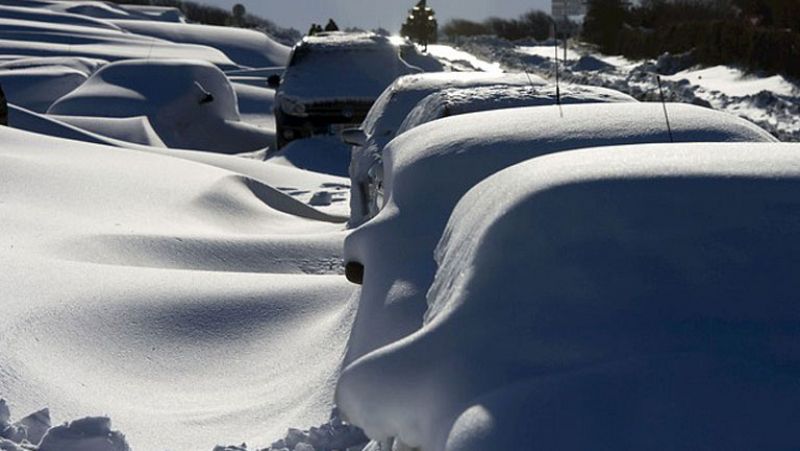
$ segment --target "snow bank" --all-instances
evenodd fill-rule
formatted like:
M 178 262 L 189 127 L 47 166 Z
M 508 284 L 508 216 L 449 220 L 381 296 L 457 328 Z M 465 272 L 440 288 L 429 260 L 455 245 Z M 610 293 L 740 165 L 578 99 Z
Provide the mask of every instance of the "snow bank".
M 402 442 L 427 450 L 518 449 L 521 445 L 545 449 L 588 449 L 600 443 L 608 449 L 787 449 L 797 444 L 798 357 L 796 344 L 800 322 L 795 300 L 800 283 L 794 274 L 800 249 L 797 226 L 800 222 L 800 146 L 749 143 L 657 145 L 581 150 L 537 158 L 498 173 L 468 192 L 456 207 L 436 253 L 439 269 L 429 294 L 425 324 L 412 335 L 368 355 L 347 368 L 340 379 L 337 400 L 348 417 L 374 437 L 397 436 Z
M 146 116 L 153 128 L 164 143 L 170 147 L 216 151 L 226 153 L 236 153 L 250 151 L 270 146 L 273 142 L 274 134 L 260 128 L 242 123 L 238 112 L 236 95 L 229 81 L 219 69 L 207 62 L 186 60 L 131 60 L 109 64 L 96 73 L 84 84 L 52 105 L 47 113 L 58 115 L 118 117 L 131 117 Z
M 783 141 L 800 141 L 800 88 L 797 83 L 780 76 L 763 76 L 749 75 L 734 67 L 718 66 L 705 68 L 693 66 L 691 54 L 672 55 L 664 54 L 656 60 L 632 61 L 622 57 L 597 54 L 587 46 L 579 44 L 568 52 L 567 62 L 560 64 L 560 79 L 580 84 L 602 86 L 625 92 L 640 100 L 658 100 L 659 92 L 656 76 L 661 73 L 663 89 L 668 100 L 707 106 L 743 117 L 766 129 Z M 461 48 L 487 60 L 495 61 L 505 69 L 518 71 L 527 70 L 550 78 L 554 76 L 554 48 L 552 44 L 535 46 L 515 45 L 505 40 L 485 36 L 458 40 Z
M 345 261 L 363 263 L 365 270 L 358 315 L 352 332 L 346 363 L 351 362 L 368 352 L 406 336 L 420 327 L 426 306 L 425 294 L 435 274 L 433 251 L 453 207 L 463 194 L 484 178 L 510 165 L 545 154 L 580 148 L 628 144 L 669 142 L 661 105 L 652 103 L 609 103 L 597 104 L 564 105 L 562 118 L 557 107 L 532 107 L 467 114 L 430 122 L 399 136 L 388 145 L 384 153 L 384 190 L 387 204 L 377 216 L 353 231 L 345 241 Z M 769 134 L 743 119 L 695 106 L 680 104 L 668 104 L 675 142 L 775 141 Z
M 366 145 L 353 147 L 351 164 L 349 171 L 352 182 L 350 227 L 356 227 L 368 218 L 369 207 L 366 203 L 366 187 L 369 177 L 369 170 L 375 163 L 380 161 L 383 148 L 396 136 L 401 125 L 411 110 L 427 96 L 438 91 L 451 88 L 465 89 L 482 86 L 517 86 L 544 85 L 544 80 L 534 75 L 473 72 L 439 72 L 408 75 L 398 78 L 380 95 L 371 108 L 363 123 L 362 128 L 366 136 Z
M 333 387 L 354 312 L 352 289 L 341 274 L 342 225 L 306 219 L 270 207 L 271 202 L 287 195 L 231 171 L 177 157 L 50 138 L 4 127 L 0 129 L 0 190 L 4 193 L 0 231 L 0 266 L 0 306 L 0 393 L 14 401 L 17 411 L 33 411 L 46 402 L 60 420 L 107 414 L 125 434 L 132 449 L 211 450 L 218 442 L 268 444 L 291 426 L 323 424 L 330 413 Z M 301 172 L 287 168 L 288 174 L 276 171 L 279 176 L 302 183 Z M 221 160 L 241 160 L 245 166 L 267 163 L 206 153 Z
M 113 23 L 123 29 L 136 34 L 155 37 L 171 42 L 202 45 L 212 47 L 221 51 L 238 65 L 257 68 L 279 66 L 285 66 L 288 62 L 290 50 L 287 46 L 277 43 L 265 34 L 257 31 L 227 27 L 192 24 L 140 21 L 114 21 Z
M 398 135 L 420 125 L 440 118 L 476 112 L 530 106 L 556 105 L 557 99 L 557 88 L 553 85 L 511 86 L 500 86 L 496 85 L 472 88 L 446 89 L 430 95 L 418 103 L 416 107 L 409 113 L 399 128 Z M 558 90 L 561 104 L 590 103 L 637 102 L 634 98 L 620 92 L 603 88 L 575 85 L 564 85 Z

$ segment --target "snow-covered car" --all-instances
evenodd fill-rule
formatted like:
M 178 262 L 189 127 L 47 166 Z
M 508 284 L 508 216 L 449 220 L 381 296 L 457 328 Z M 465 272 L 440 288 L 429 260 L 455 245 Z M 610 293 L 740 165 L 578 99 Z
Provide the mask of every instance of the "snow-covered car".
M 420 71 L 420 69 L 410 65 L 401 58 L 399 48 L 389 38 L 371 33 L 325 32 L 305 38 L 293 48 L 288 65 L 278 88 L 275 98 L 275 109 L 278 149 L 293 140 L 323 134 L 337 134 L 343 129 L 358 126 L 364 119 L 372 105 L 387 86 L 400 76 Z
M 797 308 L 800 218 L 800 145 L 775 143 L 698 143 L 636 145 L 575 150 L 532 159 L 497 173 L 470 190 L 455 207 L 435 254 L 439 268 L 429 293 L 424 325 L 416 332 L 358 360 L 342 372 L 336 402 L 348 419 L 374 439 L 394 438 L 413 449 L 456 451 L 543 449 L 669 449 L 792 449 L 800 440 L 798 428 L 800 312 Z
M 539 86 L 547 83 L 539 77 L 522 73 L 458 72 L 430 72 L 403 76 L 394 81 L 380 96 L 368 112 L 361 127 L 347 130 L 341 135 L 344 141 L 353 146 L 350 169 L 351 185 L 351 218 L 349 224 L 352 228 L 359 225 L 375 214 L 374 202 L 366 196 L 370 191 L 370 184 L 380 167 L 375 164 L 381 160 L 382 149 L 396 136 L 401 125 L 407 116 L 418 103 L 430 94 L 446 89 L 471 88 L 482 86 Z
M 553 85 L 521 85 L 502 85 L 482 86 L 467 88 L 449 88 L 431 94 L 420 101 L 407 115 L 397 130 L 396 136 L 423 124 L 441 118 L 476 112 L 531 106 L 556 105 L 558 98 L 561 104 L 590 103 L 637 102 L 634 98 L 618 91 L 600 87 L 577 85 L 568 85 L 558 88 Z M 366 171 L 361 171 L 358 196 L 355 196 L 355 182 L 351 183 L 351 204 L 358 199 L 364 207 L 355 206 L 357 213 L 364 211 L 363 215 L 351 214 L 350 224 L 362 223 L 377 214 L 383 199 L 383 164 L 379 153 L 360 161 L 371 165 Z
M 466 114 L 429 122 L 397 137 L 384 150 L 385 180 L 385 203 L 378 215 L 351 232 L 345 242 L 346 274 L 351 281 L 362 282 L 358 313 L 353 325 L 346 363 L 351 362 L 367 353 L 412 333 L 421 326 L 426 306 L 425 295 L 435 274 L 434 251 L 452 209 L 464 193 L 483 179 L 508 166 L 542 155 L 581 148 L 644 143 L 670 143 L 670 136 L 664 118 L 662 105 L 657 103 L 598 103 L 543 107 L 527 107 Z M 752 123 L 728 114 L 688 104 L 665 104 L 670 114 L 672 138 L 675 142 L 774 142 L 775 138 Z

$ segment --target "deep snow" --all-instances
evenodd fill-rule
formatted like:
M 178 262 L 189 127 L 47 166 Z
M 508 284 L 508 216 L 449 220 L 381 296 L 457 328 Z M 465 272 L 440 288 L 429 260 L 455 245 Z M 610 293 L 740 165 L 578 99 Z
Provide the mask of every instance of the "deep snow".
M 616 122 L 605 118 L 584 134 L 566 122 L 595 123 L 598 116 L 565 107 L 563 121 L 551 107 L 491 126 L 480 119 L 446 150 L 430 123 L 390 164 L 388 189 L 394 197 L 375 221 L 356 231 L 348 252 L 371 245 L 368 268 L 388 268 L 385 274 L 369 274 L 363 292 L 344 281 L 342 262 L 350 183 L 344 176 L 348 152 L 341 144 L 309 139 L 276 155 L 266 151 L 274 136 L 274 91 L 266 86 L 267 76 L 282 73 L 289 49 L 258 32 L 189 24 L 175 8 L 118 5 L 95 1 L 0 0 L 0 80 L 9 96 L 12 129 L 0 127 L 0 266 L 0 396 L 10 401 L 0 407 L 0 449 L 18 451 L 23 437 L 37 444 L 44 436 L 40 451 L 210 450 L 217 444 L 247 442 L 252 450 L 270 445 L 303 451 L 359 445 L 366 438 L 331 409 L 340 365 L 406 333 L 404 319 L 365 339 L 364 332 L 411 305 L 414 327 L 421 325 L 425 309 L 404 302 L 424 295 L 433 277 L 433 248 L 458 197 L 489 173 L 543 151 L 514 139 L 496 166 L 480 164 L 480 174 L 462 170 L 463 184 L 455 183 L 455 164 L 416 187 L 397 181 L 436 159 L 449 160 L 457 146 L 478 142 L 485 127 L 498 129 L 494 139 L 505 140 L 510 129 L 541 138 L 552 152 L 586 144 L 617 144 L 628 120 L 632 142 L 664 141 L 661 112 L 651 105 Z M 446 46 L 432 46 L 430 50 L 448 69 L 483 69 L 496 73 L 410 77 L 420 84 L 373 124 L 382 150 L 419 99 L 451 82 L 516 84 L 521 94 L 545 82 L 536 75 L 498 73 L 502 66 Z M 764 134 L 739 122 L 670 105 L 679 139 L 767 139 Z M 482 404 L 501 418 L 504 412 L 523 412 L 530 404 L 507 404 L 539 389 L 503 387 Z M 476 424 L 485 429 L 487 418 L 472 405 L 456 423 L 456 440 L 472 440 Z M 572 67 L 585 72 L 632 65 L 622 59 L 585 57 Z M 401 46 L 405 62 L 430 70 L 441 64 Z M 679 75 L 697 83 L 737 76 L 714 71 Z M 450 91 L 439 99 L 468 113 L 470 101 Z M 413 158 L 424 141 L 442 152 Z M 771 78 L 769 86 L 784 97 L 782 80 Z M 426 120 L 439 119 L 441 108 L 426 108 Z M 740 91 L 760 85 L 730 78 Z M 398 72 L 417 70 L 391 59 Z M 372 309 L 377 301 L 386 302 L 387 313 Z M 375 421 L 384 421 L 387 413 L 380 404 Z M 350 335 L 357 309 L 361 325 Z M 504 443 L 490 427 L 492 444 Z M 721 86 L 703 82 L 702 89 L 719 90 Z M 414 194 L 423 205 L 402 200 Z M 406 256 L 408 267 L 392 263 Z M 364 325 L 378 311 L 375 324 Z
M 543 107 L 531 107 L 475 113 L 436 120 L 413 129 L 393 140 L 384 151 L 384 188 L 386 203 L 378 215 L 354 230 L 345 240 L 345 261 L 362 263 L 365 269 L 358 314 L 353 327 L 345 363 L 349 364 L 368 353 L 412 333 L 421 326 L 425 307 L 425 293 L 434 277 L 433 250 L 443 231 L 451 211 L 462 195 L 484 178 L 510 165 L 545 154 L 580 148 L 643 143 L 670 143 L 670 138 L 663 117 L 662 105 L 651 103 L 589 103 Z M 707 142 L 776 141 L 771 135 L 746 120 L 704 108 L 685 104 L 667 104 L 672 120 L 673 139 L 678 143 L 703 141 Z
M 130 443 L 138 449 L 208 450 L 221 441 L 269 443 L 291 426 L 320 424 L 328 418 L 333 384 L 348 333 L 354 305 L 350 297 L 352 290 L 341 275 L 342 225 L 310 220 L 270 208 L 265 198 L 284 195 L 231 172 L 181 158 L 44 137 L 1 127 L 0 174 L 3 226 L 0 258 L 3 313 L 0 317 L 0 392 L 13 403 L 14 412 L 27 412 L 49 405 L 56 421 L 106 413 L 123 429 Z
M 798 440 L 798 313 L 795 300 L 800 284 L 794 274 L 800 249 L 797 226 L 800 219 L 800 147 L 792 144 L 736 143 L 631 146 L 577 150 L 537 158 L 501 171 L 469 191 L 457 204 L 435 254 L 439 268 L 428 295 L 424 324 L 409 337 L 388 344 L 350 365 L 341 376 L 336 398 L 345 415 L 375 439 L 396 437 L 405 444 L 429 451 L 474 451 L 492 449 L 790 449 Z

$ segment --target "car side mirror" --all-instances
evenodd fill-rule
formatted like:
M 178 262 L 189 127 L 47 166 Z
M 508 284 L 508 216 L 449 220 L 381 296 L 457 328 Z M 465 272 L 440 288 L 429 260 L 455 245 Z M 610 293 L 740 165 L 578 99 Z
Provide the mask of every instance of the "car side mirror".
M 350 129 L 346 129 L 341 132 L 341 140 L 346 144 L 353 146 L 366 146 L 367 137 L 363 130 L 356 128 L 352 128 Z
M 345 266 L 345 274 L 348 281 L 355 284 L 362 285 L 364 276 L 364 267 L 361 263 L 355 262 L 347 262 Z
M 270 75 L 267 79 L 267 83 L 268 87 L 275 89 L 276 89 L 280 86 L 281 79 L 280 75 L 274 74 Z

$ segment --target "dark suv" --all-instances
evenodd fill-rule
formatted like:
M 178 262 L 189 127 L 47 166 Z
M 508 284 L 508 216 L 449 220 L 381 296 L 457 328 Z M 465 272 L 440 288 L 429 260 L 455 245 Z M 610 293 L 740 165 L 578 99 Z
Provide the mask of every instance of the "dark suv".
M 380 95 L 397 77 L 421 71 L 403 60 L 401 56 L 401 45 L 385 37 L 370 33 L 328 32 L 306 37 L 294 47 L 289 63 L 275 97 L 275 110 L 278 149 L 293 140 L 318 135 L 336 135 L 344 129 L 360 125 L 374 102 Z

